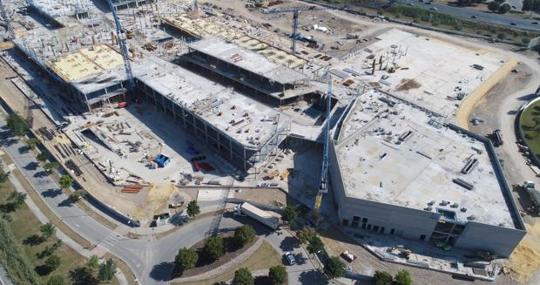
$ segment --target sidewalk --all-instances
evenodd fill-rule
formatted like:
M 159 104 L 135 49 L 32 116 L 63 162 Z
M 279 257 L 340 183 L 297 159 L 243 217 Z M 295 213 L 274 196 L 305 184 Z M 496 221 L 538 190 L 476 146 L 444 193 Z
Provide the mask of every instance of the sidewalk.
M 89 259 L 92 255 L 96 255 L 94 250 L 90 251 L 86 249 L 72 239 L 64 233 L 57 228 L 55 235 L 65 244 L 80 254 Z M 49 220 L 41 211 L 37 206 L 32 199 L 28 198 L 25 201 L 31 211 L 36 217 L 40 222 L 44 224 L 49 222 Z M 16 177 L 10 174 L 9 179 L 14 186 L 17 192 L 24 193 L 29 197 L 27 192 Z M 123 272 L 118 269 L 115 275 L 121 285 L 128 285 L 127 280 Z M 12 169 L 16 167 L 13 164 L 8 166 L 8 168 Z M 103 256 L 106 252 L 97 256 L 99 257 Z M 1 162 L 5 165 L 4 161 Z

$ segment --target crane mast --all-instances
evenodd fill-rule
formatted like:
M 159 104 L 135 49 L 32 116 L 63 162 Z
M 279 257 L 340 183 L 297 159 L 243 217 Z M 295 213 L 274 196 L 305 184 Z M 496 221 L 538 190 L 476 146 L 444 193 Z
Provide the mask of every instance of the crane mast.
M 109 5 L 111 9 L 115 24 L 116 28 L 116 32 L 118 37 L 118 42 L 120 46 L 121 53 L 123 58 L 124 66 L 128 81 L 127 85 L 128 92 L 134 91 L 135 83 L 134 78 L 130 62 L 127 44 L 127 38 L 123 32 L 123 29 L 117 13 L 117 8 L 112 2 L 112 0 L 108 0 Z
M 321 173 L 321 177 L 319 187 L 319 192 L 324 193 L 328 193 L 328 179 L 329 157 L 330 130 L 330 119 L 332 91 L 332 76 L 327 72 L 328 84 L 328 88 L 326 96 L 326 120 L 323 141 L 323 157 Z
M 326 10 L 327 8 L 315 6 L 307 6 L 305 7 L 297 7 L 277 8 L 269 9 L 264 12 L 271 14 L 278 13 L 293 13 L 292 32 L 290 36 L 292 43 L 291 50 L 294 55 L 296 52 L 296 41 L 299 39 L 300 35 L 298 32 L 299 16 L 301 11 L 315 11 Z

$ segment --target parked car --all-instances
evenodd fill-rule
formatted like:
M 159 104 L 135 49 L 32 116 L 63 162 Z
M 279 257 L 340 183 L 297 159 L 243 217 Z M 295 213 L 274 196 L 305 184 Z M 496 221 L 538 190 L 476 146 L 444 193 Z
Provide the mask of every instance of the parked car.
M 346 251 L 342 252 L 341 255 L 344 259 L 350 263 L 350 262 L 354 261 L 357 257 L 349 252 L 347 249 Z
M 294 256 L 291 252 L 287 252 L 284 254 L 285 260 L 286 260 L 288 265 L 295 265 L 296 263 L 296 261 Z

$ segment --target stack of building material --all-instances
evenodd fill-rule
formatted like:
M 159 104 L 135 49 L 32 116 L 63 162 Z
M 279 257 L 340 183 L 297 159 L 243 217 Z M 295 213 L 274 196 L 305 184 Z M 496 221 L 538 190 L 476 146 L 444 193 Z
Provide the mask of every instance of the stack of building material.
M 141 185 L 136 184 L 135 185 L 131 185 L 123 186 L 125 187 L 121 190 L 122 192 L 123 193 L 138 193 L 142 190 L 143 186 Z

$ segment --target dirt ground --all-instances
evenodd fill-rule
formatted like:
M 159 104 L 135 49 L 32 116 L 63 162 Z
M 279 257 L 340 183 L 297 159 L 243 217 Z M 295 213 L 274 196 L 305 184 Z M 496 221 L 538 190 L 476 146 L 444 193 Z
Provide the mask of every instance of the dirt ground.
M 516 91 L 516 86 L 523 86 L 531 82 L 533 77 L 531 68 L 525 65 L 521 64 L 517 66 L 518 73 L 512 73 L 492 89 L 477 105 L 470 118 L 480 118 L 486 122 L 475 126 L 469 123 L 469 129 L 481 134 L 491 133 L 494 129 L 501 128 L 501 121 L 506 121 L 509 125 L 514 121 L 517 114 L 517 109 L 523 104 L 530 100 L 530 96 L 520 96 L 518 93 L 514 98 L 508 97 L 513 95 Z M 536 276 L 540 271 L 540 219 L 527 216 L 523 219 L 525 220 L 528 233 L 513 253 L 507 265 L 513 279 L 522 284 L 539 284 Z M 530 171 L 525 164 L 526 158 L 516 151 L 507 151 L 503 148 L 497 148 L 497 152 L 503 163 L 503 168 L 509 184 L 518 184 L 526 180 L 535 180 L 534 176 L 530 176 Z M 528 202 L 527 196 L 520 192 L 516 192 L 516 199 L 519 209 L 527 208 Z M 514 144 L 513 134 L 504 134 L 505 140 L 505 144 Z M 502 113 L 505 117 L 500 117 Z
M 537 219 L 532 225 L 528 225 L 527 228 L 528 233 L 513 253 L 509 261 L 508 266 L 511 272 L 512 277 L 521 284 L 540 284 L 538 283 L 530 283 L 533 276 L 540 268 L 540 221 Z
M 346 40 L 347 33 L 364 34 L 373 28 L 369 22 L 363 23 L 356 23 L 333 15 L 324 11 L 302 11 L 299 16 L 299 23 L 298 32 L 307 37 L 311 36 L 324 46 L 323 51 L 330 53 L 334 56 L 343 55 L 356 46 L 356 40 Z M 292 33 L 292 13 L 264 14 L 256 10 L 251 11 L 244 7 L 245 1 L 233 1 L 205 0 L 201 2 L 207 2 L 219 6 L 225 11 L 230 10 L 234 10 L 234 14 L 259 24 L 268 23 L 272 24 L 271 30 L 280 33 L 282 37 L 281 41 L 285 40 L 284 47 L 290 47 L 289 40 L 286 38 Z M 291 7 L 303 6 L 306 4 L 295 1 L 289 1 L 285 0 L 283 4 L 277 7 Z M 314 23 L 329 29 L 327 33 L 313 30 Z M 299 41 L 296 43 L 300 46 L 305 45 Z
M 283 191 L 276 189 L 266 189 L 254 188 L 252 189 L 242 189 L 237 192 L 235 192 L 234 197 L 240 199 L 242 199 L 268 205 L 275 206 L 282 206 L 287 204 L 287 195 Z
M 350 239 L 339 230 L 331 227 L 330 229 L 322 233 L 322 238 L 328 251 L 331 256 L 339 256 L 343 251 L 348 250 L 358 258 L 350 264 L 343 260 L 347 266 L 351 266 L 354 272 L 360 274 L 368 276 L 372 276 L 376 270 L 383 270 L 388 272 L 394 274 L 403 269 L 409 271 L 413 280 L 415 285 L 432 285 L 436 284 L 453 285 L 464 285 L 468 284 L 485 285 L 511 285 L 517 283 L 508 276 L 500 275 L 495 282 L 481 281 L 477 280 L 473 282 L 454 279 L 449 274 L 417 268 L 405 266 L 388 262 L 383 262 L 365 249 Z

